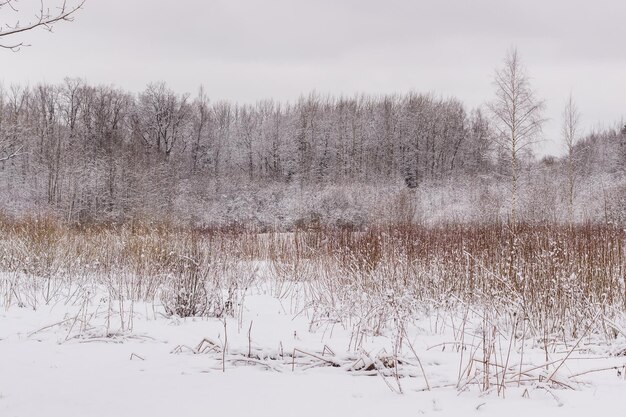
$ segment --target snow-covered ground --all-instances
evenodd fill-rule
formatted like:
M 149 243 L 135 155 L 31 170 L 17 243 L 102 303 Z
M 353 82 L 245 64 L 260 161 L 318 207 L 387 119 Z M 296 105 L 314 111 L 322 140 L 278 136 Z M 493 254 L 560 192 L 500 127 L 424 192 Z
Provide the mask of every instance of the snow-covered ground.
M 35 309 L 13 305 L 0 313 L 0 417 L 110 416 L 339 416 L 494 415 L 540 415 L 561 416 L 620 415 L 626 412 L 625 356 L 616 355 L 624 346 L 623 335 L 609 344 L 592 335 L 582 338 L 577 346 L 553 345 L 546 352 L 539 342 L 509 343 L 506 335 L 496 338 L 495 369 L 508 363 L 508 381 L 519 381 L 498 392 L 497 383 L 485 392 L 480 377 L 482 348 L 476 349 L 481 337 L 480 319 L 472 320 L 462 329 L 453 315 L 430 313 L 411 324 L 397 356 L 401 363 L 389 363 L 398 346 L 392 329 L 376 337 L 366 335 L 356 349 L 354 328 L 313 317 L 308 310 L 288 299 L 280 300 L 258 287 L 250 290 L 236 319 L 198 318 L 166 318 L 159 304 L 129 303 L 121 306 L 102 296 L 91 296 L 88 303 L 42 305 Z M 522 362 L 523 376 L 514 374 Z M 459 343 L 462 330 L 464 349 Z

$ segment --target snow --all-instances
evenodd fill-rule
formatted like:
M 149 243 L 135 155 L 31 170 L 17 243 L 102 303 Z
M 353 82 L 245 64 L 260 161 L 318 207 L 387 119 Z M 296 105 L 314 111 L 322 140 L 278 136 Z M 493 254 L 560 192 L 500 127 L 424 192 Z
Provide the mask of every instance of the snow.
M 418 367 L 407 367 L 400 370 L 413 376 L 399 379 L 401 394 L 396 379 L 385 369 L 386 377 L 375 371 L 369 373 L 350 370 L 355 358 L 393 351 L 393 335 L 391 331 L 364 339 L 362 351 L 350 350 L 352 330 L 337 323 L 313 323 L 306 309 L 291 300 L 277 300 L 262 286 L 249 290 L 239 318 L 171 318 L 164 315 L 158 302 L 124 304 L 127 325 L 132 312 L 132 331 L 122 331 L 119 310 L 110 310 L 106 293 L 90 298 L 86 305 L 59 302 L 34 309 L 12 305 L 0 314 L 0 416 L 193 416 L 215 415 L 236 416 L 385 416 L 411 416 L 434 413 L 439 416 L 482 415 L 488 416 L 515 415 L 588 416 L 594 413 L 613 415 L 626 411 L 623 395 L 626 385 L 623 374 L 626 357 L 613 355 L 624 340 L 608 345 L 591 337 L 584 339 L 558 372 L 559 378 L 588 370 L 616 367 L 608 370 L 589 373 L 575 378 L 575 390 L 563 389 L 539 382 L 509 387 L 499 396 L 495 390 L 483 392 L 474 383 L 459 391 L 459 368 L 466 365 L 471 347 L 465 350 L 464 357 L 456 346 L 452 318 L 427 314 L 410 327 L 409 338 L 424 368 L 431 390 Z M 523 363 L 543 364 L 545 352 L 537 343 L 526 342 Z M 549 353 L 551 360 L 563 359 L 569 350 L 554 347 Z M 323 366 L 324 362 L 311 355 L 340 363 L 339 367 Z M 228 349 L 223 369 L 221 348 L 226 337 Z M 465 343 L 480 326 L 478 321 L 474 329 L 467 329 Z M 259 356 L 259 361 L 245 361 L 249 351 Z M 519 360 L 519 349 L 514 349 L 509 363 Z M 193 352 L 205 338 L 209 340 L 197 353 Z M 403 353 L 408 362 L 413 359 L 405 347 Z M 291 358 L 294 348 L 304 353 Z

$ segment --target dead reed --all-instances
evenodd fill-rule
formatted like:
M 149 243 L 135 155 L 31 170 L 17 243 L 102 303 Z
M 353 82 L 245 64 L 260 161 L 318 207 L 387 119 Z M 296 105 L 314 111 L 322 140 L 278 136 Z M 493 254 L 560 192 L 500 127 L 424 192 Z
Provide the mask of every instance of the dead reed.
M 285 232 L 249 230 L 241 227 L 231 228 L 186 229 L 167 224 L 136 223 L 123 225 L 68 226 L 48 218 L 4 219 L 0 220 L 0 288 L 4 305 L 15 303 L 36 306 L 67 295 L 73 285 L 105 286 L 113 299 L 161 301 L 167 313 L 182 316 L 235 314 L 249 288 L 257 278 L 269 282 L 276 297 L 290 297 L 295 284 L 305 287 L 306 299 L 302 301 L 321 319 L 347 322 L 360 332 L 378 333 L 391 324 L 408 320 L 418 312 L 434 308 L 488 307 L 495 318 L 513 313 L 538 333 L 577 338 L 591 323 L 593 330 L 615 335 L 615 329 L 605 323 L 626 311 L 626 237 L 623 228 L 601 224 L 584 224 L 572 228 L 554 224 L 521 224 L 514 234 L 504 225 L 445 224 L 427 227 L 404 223 L 373 226 L 365 229 L 312 227 Z

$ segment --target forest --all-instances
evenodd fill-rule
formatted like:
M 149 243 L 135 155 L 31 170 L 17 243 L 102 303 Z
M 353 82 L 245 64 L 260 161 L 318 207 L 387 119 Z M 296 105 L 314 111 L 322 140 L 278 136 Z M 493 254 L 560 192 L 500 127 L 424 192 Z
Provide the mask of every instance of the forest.
M 8 216 L 48 215 L 72 223 L 106 222 L 123 223 L 134 220 L 156 220 L 201 227 L 242 225 L 266 228 L 289 228 L 311 224 L 363 226 L 380 223 L 407 222 L 430 224 L 453 221 L 481 223 L 508 221 L 511 169 L 507 148 L 500 145 L 492 119 L 485 109 L 470 109 L 457 99 L 413 92 L 396 95 L 339 97 L 311 93 L 292 103 L 264 100 L 252 105 L 210 100 L 210 95 L 201 88 L 195 97 L 174 92 L 164 83 L 152 83 L 137 95 L 109 86 L 93 86 L 80 79 L 66 79 L 64 83 L 3 87 L 0 92 L 0 209 Z M 626 126 L 616 123 L 614 128 L 579 134 L 566 156 L 537 158 L 529 146 L 519 151 L 519 216 L 525 222 L 591 222 L 620 223 L 626 219 Z

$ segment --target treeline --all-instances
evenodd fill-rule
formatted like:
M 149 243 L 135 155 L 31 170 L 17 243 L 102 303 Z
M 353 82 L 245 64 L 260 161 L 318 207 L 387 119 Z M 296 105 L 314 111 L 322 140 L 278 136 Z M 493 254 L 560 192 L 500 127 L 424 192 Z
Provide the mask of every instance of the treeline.
M 310 94 L 293 103 L 262 101 L 253 106 L 211 101 L 202 89 L 195 98 L 173 92 L 163 83 L 151 84 L 137 96 L 113 87 L 90 85 L 81 80 L 69 79 L 60 85 L 41 84 L 34 87 L 13 86 L 0 91 L 0 207 L 8 215 L 20 216 L 45 212 L 73 222 L 104 221 L 122 222 L 140 218 L 208 224 L 254 223 L 265 226 L 316 222 L 361 224 L 378 221 L 504 220 L 505 210 L 507 165 L 495 143 L 488 119 L 480 110 L 469 110 L 458 100 L 413 93 L 403 95 L 339 97 Z M 626 159 L 626 131 L 614 130 L 591 135 L 576 145 L 577 220 L 621 221 Z M 528 154 L 524 160 L 526 187 L 522 197 L 522 214 L 528 219 L 564 221 L 560 205 L 561 172 L 559 160 L 536 161 Z M 604 202 L 604 214 L 596 212 L 598 201 Z M 589 191 L 599 180 L 603 184 Z

